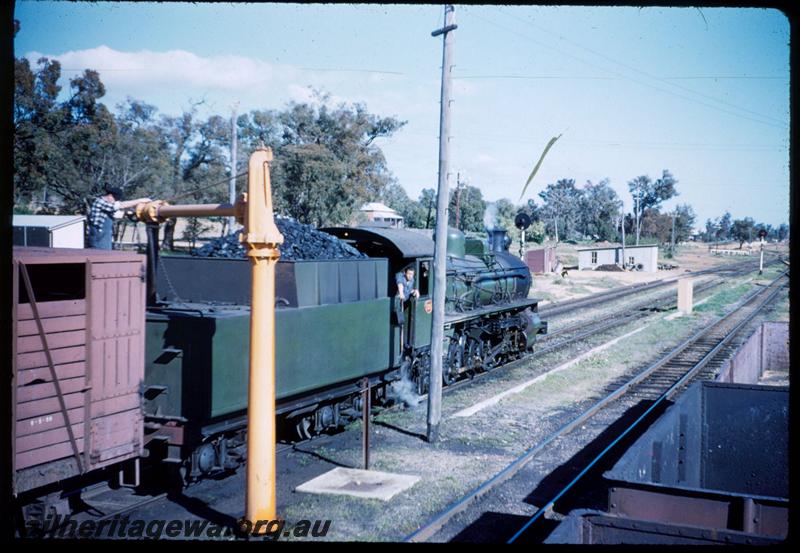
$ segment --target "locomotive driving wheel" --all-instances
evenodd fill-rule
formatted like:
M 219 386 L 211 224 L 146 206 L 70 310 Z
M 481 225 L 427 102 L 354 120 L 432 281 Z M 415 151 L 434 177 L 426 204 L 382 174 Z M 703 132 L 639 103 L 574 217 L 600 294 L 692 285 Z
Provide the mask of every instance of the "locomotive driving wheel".
M 458 377 L 459 371 L 464 364 L 464 345 L 466 340 L 463 334 L 459 334 L 455 340 L 451 339 L 446 356 L 443 363 L 443 381 L 444 385 L 450 385 Z
M 491 355 L 492 349 L 492 344 L 490 339 L 485 339 L 482 343 L 482 350 L 483 354 L 482 361 L 482 370 L 487 371 L 491 370 L 497 366 L 497 359 Z
M 420 354 L 412 360 L 410 368 L 410 374 L 416 385 L 416 391 L 418 395 L 422 395 L 428 392 L 429 367 L 427 361 L 426 363 L 427 357 L 425 354 Z
M 469 337 L 466 350 L 466 364 L 472 373 L 481 372 L 483 365 L 483 343 L 479 340 Z

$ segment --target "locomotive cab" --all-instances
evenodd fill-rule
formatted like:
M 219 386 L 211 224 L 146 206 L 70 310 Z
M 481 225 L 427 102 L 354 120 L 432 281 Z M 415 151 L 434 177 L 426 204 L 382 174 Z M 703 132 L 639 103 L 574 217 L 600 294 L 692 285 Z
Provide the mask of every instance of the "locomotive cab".
M 429 346 L 433 304 L 432 293 L 433 263 L 432 258 L 420 258 L 414 261 L 415 275 L 414 288 L 419 291 L 419 298 L 410 297 L 403 305 L 405 322 L 403 326 L 404 343 L 407 347 L 416 349 Z M 395 302 L 400 302 L 399 298 L 395 298 Z
M 532 282 L 530 272 L 522 262 L 507 251 L 505 232 L 494 232 L 490 247 L 479 246 L 458 230 L 449 229 L 447 243 L 447 275 L 445 293 L 445 355 L 443 377 L 446 385 L 461 376 L 483 371 L 518 357 L 531 350 L 538 334 L 545 334 L 547 326 L 538 316 L 538 299 L 528 297 Z M 328 228 L 322 230 L 336 236 L 370 257 L 386 257 L 389 264 L 389 294 L 392 298 L 392 366 L 410 367 L 410 376 L 416 381 L 419 394 L 427 391 L 432 317 L 433 263 L 434 242 L 428 231 L 369 226 L 352 228 Z M 416 271 L 414 287 L 419 290 L 419 298 L 411 298 L 402 306 L 396 295 L 395 275 L 410 264 Z

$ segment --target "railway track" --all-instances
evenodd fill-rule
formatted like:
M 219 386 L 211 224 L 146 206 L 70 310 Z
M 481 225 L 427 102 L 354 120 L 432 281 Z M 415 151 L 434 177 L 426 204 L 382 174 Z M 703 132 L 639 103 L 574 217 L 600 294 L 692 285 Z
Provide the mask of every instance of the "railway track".
M 701 276 L 729 272 L 736 274 L 751 272 L 758 267 L 758 263 L 747 261 L 740 263 L 736 263 L 672 276 L 644 283 L 638 283 L 594 294 L 589 296 L 546 305 L 540 308 L 539 313 L 543 319 L 561 315 L 585 308 L 592 308 L 614 300 L 635 294 L 640 294 L 644 292 L 659 289 L 674 283 L 681 278 Z M 781 262 L 779 257 L 765 261 L 765 267 Z
M 675 302 L 672 292 L 658 298 L 650 298 L 624 308 L 625 312 L 600 321 L 592 320 L 554 330 L 544 341 L 546 347 L 535 350 L 535 355 L 542 355 L 574 343 L 588 336 L 598 334 L 652 314 L 652 310 L 664 310 L 674 307 Z M 616 290 L 564 304 L 558 306 L 562 315 L 573 310 L 582 310 L 603 304 L 623 296 L 629 298 L 632 293 L 636 295 L 664 287 L 675 282 L 678 277 L 671 277 L 666 279 L 632 287 L 624 287 L 621 292 Z M 142 497 L 131 494 L 118 498 L 124 504 L 99 515 L 94 520 L 105 520 L 160 501 L 168 497 L 167 492 Z M 755 270 L 751 262 L 732 267 L 728 266 L 694 273 L 686 276 L 726 272 L 739 276 Z M 444 388 L 444 393 L 450 393 L 460 388 L 479 382 L 483 376 L 497 373 L 496 369 L 488 372 L 476 374 L 473 378 L 459 381 Z M 298 442 L 278 444 L 276 452 L 279 456 L 297 450 L 311 440 L 303 440 Z M 724 278 L 704 283 L 694 289 L 699 293 L 724 283 Z M 312 439 L 316 441 L 335 438 L 324 435 Z M 382 409 L 389 410 L 403 406 L 398 404 Z M 556 340 L 551 344 L 546 344 L 551 340 Z M 426 394 L 419 398 L 424 399 Z
M 633 377 L 612 383 L 611 392 L 521 455 L 496 475 L 438 513 L 404 540 L 411 542 L 425 541 L 433 536 L 456 515 L 464 511 L 515 475 L 556 440 L 568 434 L 620 400 L 624 395 L 633 401 L 652 400 L 652 405 L 638 418 L 613 438 L 609 438 L 609 445 L 588 463 L 574 478 L 543 504 L 511 538 L 509 542 L 517 540 L 547 513 L 552 511 L 556 503 L 620 441 L 638 426 L 643 419 L 661 404 L 674 397 L 696 380 L 711 377 L 730 352 L 733 340 L 747 324 L 776 298 L 786 284 L 785 271 L 767 287 L 753 291 L 740 301 L 735 308 L 664 354 Z

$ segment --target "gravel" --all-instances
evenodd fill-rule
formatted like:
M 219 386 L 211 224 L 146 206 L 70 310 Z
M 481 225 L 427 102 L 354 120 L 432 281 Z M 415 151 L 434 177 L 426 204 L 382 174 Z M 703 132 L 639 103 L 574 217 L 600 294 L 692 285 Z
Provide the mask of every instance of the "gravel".
M 368 257 L 343 241 L 327 233 L 317 230 L 311 226 L 297 222 L 291 219 L 276 217 L 275 222 L 284 239 L 284 243 L 280 247 L 280 259 L 293 261 L 298 260 L 335 259 L 367 258 Z M 246 247 L 238 240 L 241 230 L 209 242 L 193 251 L 192 255 L 202 257 L 246 258 Z

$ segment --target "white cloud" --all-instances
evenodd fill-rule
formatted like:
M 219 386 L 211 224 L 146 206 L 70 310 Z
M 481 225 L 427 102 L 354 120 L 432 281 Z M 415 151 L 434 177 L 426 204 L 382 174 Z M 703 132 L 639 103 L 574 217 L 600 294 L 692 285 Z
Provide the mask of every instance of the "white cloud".
M 232 55 L 202 57 L 186 50 L 123 52 L 103 45 L 90 49 L 69 51 L 61 54 L 44 54 L 30 51 L 25 55 L 33 64 L 42 57 L 58 60 L 62 67 L 62 85 L 66 88 L 68 79 L 88 69 L 97 70 L 107 90 L 106 103 L 112 106 L 129 96 L 152 103 L 165 113 L 177 113 L 192 100 L 205 99 L 207 109 L 220 112 L 227 111 L 234 102 L 239 102 L 241 110 L 278 107 L 289 101 L 316 103 L 312 87 L 329 94 L 329 102 L 333 105 L 358 102 L 366 104 L 369 110 L 380 115 L 397 115 L 408 120 L 422 110 L 427 115 L 434 108 L 435 88 L 430 91 L 403 82 L 403 76 L 346 70 L 336 71 L 305 69 L 292 65 L 271 63 L 255 58 Z M 431 98 L 428 106 L 424 101 L 426 96 Z
M 136 52 L 124 52 L 115 50 L 103 45 L 96 48 L 67 52 L 63 54 L 46 56 L 60 62 L 66 73 L 80 72 L 87 68 L 98 70 L 106 87 L 144 88 L 149 87 L 189 87 L 205 89 L 242 90 L 276 80 L 278 70 L 285 69 L 256 59 L 239 56 L 222 56 L 202 57 L 184 50 L 174 50 L 163 52 L 144 50 Z M 25 56 L 34 61 L 44 55 L 37 52 L 31 52 Z M 288 73 L 296 72 L 289 68 Z
M 312 88 L 308 86 L 301 86 L 294 84 L 292 84 L 287 87 L 290 99 L 294 101 L 300 103 L 307 102 L 311 102 L 314 100 Z

